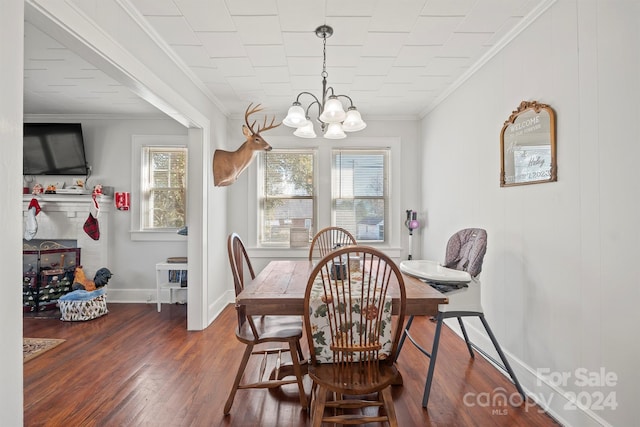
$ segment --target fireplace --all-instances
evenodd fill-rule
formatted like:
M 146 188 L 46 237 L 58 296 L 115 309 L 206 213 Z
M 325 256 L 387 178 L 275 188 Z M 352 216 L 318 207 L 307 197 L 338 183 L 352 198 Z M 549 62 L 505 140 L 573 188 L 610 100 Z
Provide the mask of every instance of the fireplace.
M 83 226 L 89 214 L 92 201 L 91 195 L 41 194 L 36 197 L 41 208 L 40 213 L 35 217 L 39 227 L 33 240 L 23 242 L 23 250 L 30 253 L 23 253 L 24 288 L 27 282 L 35 281 L 34 285 L 48 289 L 55 288 L 52 292 L 54 298 L 65 289 L 67 279 L 73 282 L 73 271 L 76 266 L 82 265 L 87 276 L 92 278 L 97 270 L 103 267 L 109 267 L 108 244 L 110 233 L 109 226 L 112 197 L 103 195 L 97 198 L 100 208 L 98 219 L 100 231 L 99 240 L 94 240 L 84 231 Z M 23 195 L 23 213 L 26 217 L 29 204 L 33 196 Z M 40 309 L 40 304 L 25 306 L 25 310 Z M 51 298 L 48 299 L 42 307 L 50 307 Z M 43 295 L 35 295 L 39 298 Z
M 65 294 L 72 291 L 75 268 L 81 264 L 81 249 L 76 247 L 75 241 L 31 241 L 23 243 L 23 312 L 35 312 L 56 309 L 58 299 Z

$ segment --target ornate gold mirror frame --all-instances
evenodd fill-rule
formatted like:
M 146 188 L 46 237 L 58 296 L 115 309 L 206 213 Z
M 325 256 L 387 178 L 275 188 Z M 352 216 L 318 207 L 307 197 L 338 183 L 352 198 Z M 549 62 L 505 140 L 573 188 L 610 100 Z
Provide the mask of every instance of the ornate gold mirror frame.
M 505 122 L 500 135 L 501 151 L 501 164 L 500 183 L 501 187 L 540 183 L 557 181 L 555 113 L 550 106 L 532 101 L 522 101 L 517 110 L 513 111 L 509 119 Z

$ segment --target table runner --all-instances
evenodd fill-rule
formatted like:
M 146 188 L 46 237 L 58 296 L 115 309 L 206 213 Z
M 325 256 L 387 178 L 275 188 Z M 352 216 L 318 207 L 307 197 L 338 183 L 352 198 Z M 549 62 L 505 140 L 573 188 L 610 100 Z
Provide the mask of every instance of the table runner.
M 309 305 L 310 309 L 310 323 L 315 347 L 316 359 L 319 363 L 333 363 L 333 353 L 330 348 L 331 334 L 327 310 L 334 309 L 334 303 L 325 296 L 321 272 L 315 279 L 310 295 Z M 363 299 L 363 272 L 352 272 L 350 276 L 351 280 L 339 280 L 331 279 L 331 286 L 337 287 L 338 292 L 346 292 L 346 304 L 335 307 L 336 311 L 345 315 L 345 308 L 349 301 L 349 286 L 351 286 L 352 309 L 350 314 L 352 323 L 351 330 L 352 337 L 359 337 L 361 325 L 360 319 L 363 315 L 375 322 L 377 315 L 377 301 L 380 297 L 380 290 L 365 289 L 366 293 Z M 381 333 L 380 342 L 382 347 L 379 353 L 379 359 L 389 357 L 392 348 L 391 335 L 392 298 L 387 294 L 384 301 L 381 325 Z M 364 288 L 367 288 L 368 278 L 368 273 L 364 273 Z M 354 354 L 354 362 L 359 360 L 359 354 Z

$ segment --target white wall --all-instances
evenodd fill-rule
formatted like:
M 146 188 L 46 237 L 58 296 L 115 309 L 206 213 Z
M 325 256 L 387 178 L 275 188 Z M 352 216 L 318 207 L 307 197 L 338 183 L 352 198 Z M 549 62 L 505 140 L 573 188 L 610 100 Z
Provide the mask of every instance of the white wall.
M 73 121 L 82 123 L 87 160 L 92 169 L 92 174 L 88 182 L 89 187 L 99 184 L 112 187 L 114 191 L 125 191 L 133 193 L 132 181 L 132 135 L 173 135 L 184 136 L 188 133 L 186 128 L 168 117 L 163 118 L 139 120 L 109 117 L 93 118 L 82 117 L 77 120 L 67 118 L 63 121 Z M 110 212 L 103 213 L 110 216 L 108 260 L 108 267 L 114 274 L 109 284 L 109 299 L 113 302 L 147 302 L 151 297 L 155 303 L 156 294 L 155 263 L 164 261 L 168 256 L 187 256 L 187 238 L 182 238 L 178 241 L 144 242 L 131 240 L 132 225 L 131 220 L 132 211 L 118 211 L 112 206 Z M 43 185 L 68 177 L 41 176 L 35 178 Z M 51 117 L 27 116 L 24 121 L 52 121 Z M 131 203 L 140 203 L 134 197 Z M 168 294 L 163 296 L 168 302 Z
M 139 241 L 132 241 L 130 236 L 132 211 L 121 211 L 113 209 L 111 213 L 111 230 L 109 256 L 112 271 L 114 275 L 109 286 L 109 294 L 112 301 L 144 302 L 149 300 L 150 295 L 155 302 L 155 264 L 171 256 L 187 256 L 187 237 L 180 241 L 163 241 L 159 242 Z M 114 187 L 114 191 L 126 191 L 133 192 L 132 182 L 132 149 L 131 144 L 133 135 L 186 135 L 188 130 L 170 118 L 153 120 L 82 120 L 83 129 L 87 143 L 87 154 L 94 169 L 91 181 Z M 132 203 L 139 203 L 139 200 L 132 200 Z
M 391 207 L 393 217 L 390 225 L 385 228 L 394 235 L 388 245 L 382 245 L 381 249 L 387 251 L 390 256 L 405 259 L 408 254 L 408 230 L 403 226 L 407 209 L 419 210 L 420 198 L 420 182 L 417 178 L 420 174 L 420 147 L 419 122 L 415 120 L 377 120 L 368 118 L 363 110 L 363 118 L 367 123 L 367 129 L 353 133 L 339 142 L 341 146 L 349 147 L 349 141 L 356 139 L 365 143 L 367 138 L 378 138 L 387 137 L 401 145 L 400 159 L 391 159 L 391 163 L 397 160 L 396 166 L 401 168 L 399 182 L 392 182 L 391 186 L 397 188 L 400 193 L 398 203 Z M 248 247 L 254 268 L 259 272 L 271 260 L 276 258 L 308 257 L 308 249 L 256 249 L 255 237 L 250 234 L 255 233 L 256 225 L 255 207 L 256 177 L 255 169 L 258 162 L 254 160 L 248 168 L 235 183 L 228 188 L 229 200 L 228 232 L 238 232 Z M 319 147 L 328 141 L 322 138 L 307 140 L 293 136 L 293 129 L 283 125 L 261 136 L 275 148 L 282 147 L 283 141 L 289 149 L 292 141 L 304 147 L 314 146 Z M 236 150 L 244 140 L 241 131 L 242 121 L 238 120 L 229 122 L 227 150 Z M 414 232 L 413 254 L 416 259 L 420 253 L 421 229 Z M 318 224 L 318 227 L 325 227 L 331 224 Z
M 631 1 L 560 0 L 423 120 L 423 208 L 429 218 L 423 241 L 423 253 L 427 258 L 443 259 L 447 238 L 461 227 L 480 227 L 488 229 L 488 250 L 481 279 L 484 285 L 483 303 L 489 323 L 509 356 L 525 389 L 546 401 L 551 411 L 567 425 L 637 425 L 635 402 L 640 392 L 637 360 L 640 355 L 639 342 L 633 328 L 640 320 L 636 305 L 640 295 L 635 268 L 638 252 L 640 207 L 637 169 L 640 111 L 637 101 L 640 95 L 640 2 Z M 558 182 L 505 188 L 499 187 L 499 135 L 504 122 L 523 99 L 548 104 L 557 112 Z M 578 369 L 582 369 L 595 379 L 602 379 L 601 369 L 618 377 L 613 386 L 581 386 Z M 541 370 L 570 376 L 554 388 L 542 379 Z M 587 407 L 578 411 L 568 404 L 563 393 L 575 393 Z M 615 409 L 606 403 L 598 408 L 599 393 L 618 402 Z
M 21 2 L 10 2 L 2 5 L 2 12 L 0 16 L 0 56 L 2 63 L 0 70 L 0 92 L 3 96 L 0 100 L 0 148 L 2 152 L 0 159 L 0 197 L 2 204 L 0 211 L 0 234 L 3 243 L 0 247 L 0 270 L 5 278 L 0 299 L 0 338 L 2 342 L 2 366 L 0 370 L 0 410 L 3 425 L 20 426 L 23 422 L 23 404 L 22 381 L 23 364 L 22 355 L 22 298 L 20 286 L 22 273 L 21 266 L 22 229 L 19 225 L 22 221 L 21 169 L 22 161 L 22 150 L 15 147 L 22 147 L 22 112 L 23 98 L 22 94 L 23 34 L 23 8 Z

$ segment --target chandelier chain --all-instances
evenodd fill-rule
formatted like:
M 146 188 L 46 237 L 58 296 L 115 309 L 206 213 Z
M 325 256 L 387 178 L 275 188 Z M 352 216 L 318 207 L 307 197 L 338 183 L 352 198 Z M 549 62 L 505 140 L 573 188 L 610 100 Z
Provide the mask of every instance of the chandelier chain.
M 327 34 L 323 35 L 323 70 L 321 76 L 326 78 L 328 75 L 328 73 L 326 71 L 326 39 L 327 39 L 326 35 Z

